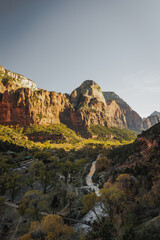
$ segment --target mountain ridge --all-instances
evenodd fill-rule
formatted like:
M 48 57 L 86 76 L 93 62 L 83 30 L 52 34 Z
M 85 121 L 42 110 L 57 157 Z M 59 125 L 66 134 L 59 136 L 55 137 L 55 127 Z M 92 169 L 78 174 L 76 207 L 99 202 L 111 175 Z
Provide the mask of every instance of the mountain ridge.
M 69 95 L 67 94 L 58 93 L 37 88 L 36 84 L 32 81 L 19 74 L 13 73 L 8 70 L 6 70 L 0 65 L 0 124 L 5 125 L 12 125 L 29 126 L 33 124 L 46 124 L 63 123 L 77 132 L 85 134 L 86 129 L 91 125 L 100 125 L 108 127 L 113 127 L 126 128 L 137 131 L 140 131 L 157 122 L 156 118 L 152 117 L 154 120 L 150 123 L 144 123 L 141 117 L 121 98 L 115 92 L 103 92 L 98 84 L 92 80 L 86 80 Z

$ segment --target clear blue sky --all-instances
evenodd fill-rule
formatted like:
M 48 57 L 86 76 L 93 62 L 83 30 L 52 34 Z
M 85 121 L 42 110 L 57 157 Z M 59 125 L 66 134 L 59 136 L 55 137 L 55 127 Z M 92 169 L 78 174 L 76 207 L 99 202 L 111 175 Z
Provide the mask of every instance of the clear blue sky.
M 143 117 L 150 115 L 155 110 L 160 111 L 160 0 L 0 0 L 0 6 L 1 10 L 0 19 L 0 65 L 15 72 L 20 73 L 36 82 L 38 87 L 65 93 L 69 93 L 87 79 L 95 80 L 101 87 L 103 91 L 114 91 L 121 97 L 135 110 Z

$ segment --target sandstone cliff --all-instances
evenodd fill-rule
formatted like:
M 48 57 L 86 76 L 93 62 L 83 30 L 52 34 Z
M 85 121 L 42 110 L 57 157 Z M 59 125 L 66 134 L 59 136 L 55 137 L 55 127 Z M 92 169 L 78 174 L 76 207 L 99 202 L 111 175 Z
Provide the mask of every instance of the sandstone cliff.
M 110 98 L 106 99 L 106 94 L 102 93 L 101 89 L 98 84 L 91 80 L 87 80 L 82 83 L 81 86 L 76 89 L 71 93 L 71 97 L 70 98 L 76 113 L 79 112 L 84 122 L 84 126 L 97 125 L 101 125 L 111 127 L 118 127 L 122 128 L 126 127 L 127 128 L 128 126 L 132 129 L 140 130 L 139 129 L 140 127 L 135 123 L 133 127 L 132 125 L 133 124 L 129 122 L 129 117 L 132 118 L 132 116 L 127 117 L 128 123 L 128 125 L 127 124 L 125 113 L 125 111 L 122 111 L 121 105 L 114 99 L 110 97 Z
M 134 130 L 141 130 L 143 126 L 141 117 L 136 112 L 131 109 L 127 103 L 126 103 L 113 92 L 102 92 L 98 84 L 91 80 L 87 80 L 85 81 L 69 95 L 60 93 L 46 91 L 41 89 L 37 90 L 37 87 L 35 83 L 19 74 L 16 74 L 9 71 L 0 66 L 0 124 L 7 125 L 15 125 L 28 126 L 32 124 L 39 124 L 43 125 L 45 124 L 64 123 L 69 127 L 85 135 L 85 129 L 91 125 L 100 125 L 112 127 L 128 128 Z
M 75 110 L 75 113 L 80 115 L 81 117 L 81 121 L 83 121 L 83 125 L 86 126 L 90 126 L 90 124 L 98 125 L 97 124 L 103 125 L 107 125 L 108 114 L 107 110 L 107 106 L 104 97 L 100 88 L 95 82 L 91 80 L 87 80 L 82 83 L 81 86 L 76 89 L 71 93 L 70 100 Z
M 15 125 L 28 126 L 31 124 L 47 124 L 60 123 L 60 114 L 63 110 L 69 106 L 69 101 L 66 95 L 60 93 L 44 91 L 45 90 L 33 91 L 28 88 L 20 88 L 17 90 L 6 91 L 0 94 L 0 124 L 6 125 Z

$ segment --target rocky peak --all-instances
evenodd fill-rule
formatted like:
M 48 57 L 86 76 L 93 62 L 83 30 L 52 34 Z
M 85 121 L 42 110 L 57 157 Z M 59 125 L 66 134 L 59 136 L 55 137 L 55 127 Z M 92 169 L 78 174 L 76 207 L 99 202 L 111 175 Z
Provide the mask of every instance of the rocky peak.
M 157 115 L 160 119 L 160 112 L 156 111 L 155 111 L 149 116 L 154 116 Z
M 86 80 L 79 86 L 81 87 L 76 88 L 71 94 L 71 102 L 75 108 L 79 104 L 81 100 L 88 101 L 86 100 L 91 101 L 91 99 L 97 99 L 95 100 L 99 101 L 105 105 L 106 105 L 106 103 L 100 87 L 97 83 L 92 80 Z
M 155 115 L 152 114 L 146 118 L 143 119 L 143 128 L 146 129 L 150 128 L 151 127 L 160 122 L 160 118 L 157 114 Z
M 4 69 L 4 67 L 2 66 L 0 66 L 0 92 L 4 92 L 6 90 L 17 90 L 19 88 L 29 88 L 33 91 L 38 90 L 36 84 L 31 80 L 21 75 L 10 71 L 11 70 Z

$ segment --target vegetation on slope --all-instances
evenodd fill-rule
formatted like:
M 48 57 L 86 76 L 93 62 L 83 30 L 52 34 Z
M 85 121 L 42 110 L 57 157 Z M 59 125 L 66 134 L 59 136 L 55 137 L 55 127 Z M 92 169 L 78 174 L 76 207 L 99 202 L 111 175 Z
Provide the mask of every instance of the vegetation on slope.
M 48 140 L 51 140 L 51 142 L 61 143 L 66 142 L 76 143 L 77 142 L 81 139 L 76 133 L 65 125 L 61 123 L 62 124 L 54 124 L 46 126 L 38 125 L 33 125 L 28 128 L 27 129 L 24 133 L 25 134 L 29 137 L 28 138 L 34 141 L 37 141 L 44 142 Z
M 94 200 L 99 206 L 103 208 L 104 212 L 107 216 L 97 221 L 93 230 L 85 239 L 106 239 L 139 240 L 145 240 L 143 239 L 151 240 L 155 239 L 156 240 L 160 238 L 160 219 L 159 215 L 160 209 L 160 196 L 159 192 L 160 180 L 160 133 L 160 123 L 138 136 L 137 140 L 133 143 L 125 146 L 121 146 L 110 151 L 105 156 L 101 156 L 98 166 L 97 178 L 102 188 L 100 197 L 96 197 Z M 87 198 L 92 202 L 92 195 L 87 195 Z M 87 203 L 89 205 L 89 200 L 87 202 L 83 201 L 85 208 Z
M 135 139 L 137 135 L 137 132 L 127 129 L 115 128 L 117 127 L 108 128 L 104 126 L 98 125 L 91 125 L 90 128 L 88 128 L 89 133 L 93 136 L 97 136 L 97 138 L 105 139 L 105 138 L 109 139 L 111 138 L 116 139 L 122 142 L 123 140 L 128 141 L 136 140 Z
M 0 125 L 0 151 L 10 150 L 14 150 L 15 151 L 19 149 L 19 150 L 25 148 L 30 148 L 34 147 L 34 143 L 28 140 L 28 139 L 22 132 L 22 130 L 19 130 L 19 131 L 13 128 L 7 127 L 9 126 L 4 126 Z
M 142 137 L 147 138 L 153 140 L 159 138 L 160 134 L 160 124 L 158 123 L 156 124 L 152 127 L 145 131 L 144 131 L 139 135 L 138 136 L 138 137 Z
M 103 207 L 107 217 L 100 218 L 93 226 L 93 231 L 83 238 L 88 239 L 109 239 L 136 240 L 151 239 L 151 235 L 157 237 L 157 231 L 152 226 L 158 216 L 160 203 L 159 188 L 160 171 L 159 162 L 160 157 L 159 144 L 159 124 L 149 131 L 142 133 L 134 143 L 117 147 L 124 142 L 123 138 L 131 140 L 125 130 L 101 128 L 95 127 L 94 133 L 99 129 L 99 135 L 104 133 L 105 129 L 108 137 L 103 137 L 96 139 L 82 139 L 64 125 L 34 126 L 30 127 L 26 130 L 20 129 L 16 130 L 12 128 L 0 126 L 0 139 L 4 145 L 8 142 L 7 148 L 1 148 L 0 160 L 0 195 L 5 198 L 9 198 L 14 201 L 21 200 L 19 206 L 19 214 L 23 217 L 17 235 L 20 236 L 31 231 L 32 226 L 36 223 L 35 227 L 40 226 L 43 220 L 40 212 L 57 213 L 62 213 L 66 216 L 81 219 L 83 211 L 82 201 L 85 209 L 88 206 L 88 211 L 93 205 L 88 202 L 91 201 Z M 96 198 L 95 194 L 88 195 L 88 190 L 84 188 L 86 175 L 89 171 L 91 164 L 96 159 L 99 154 L 97 172 L 97 180 L 101 188 L 101 197 Z M 34 136 L 51 136 L 50 140 L 46 140 L 46 142 L 35 142 L 29 141 L 27 136 Z M 25 147 L 15 154 L 14 149 L 10 148 L 11 145 Z M 65 139 L 52 141 L 53 136 L 61 135 L 62 133 Z M 41 239 L 44 234 L 40 229 L 33 234 Z M 7 221 L 9 227 L 6 233 L 3 230 L 2 234 L 10 234 L 11 226 Z M 119 140 L 111 137 L 111 133 L 119 135 Z M 6 213 L 2 207 L 0 211 L 2 216 Z M 74 233 L 76 236 L 70 239 L 79 239 L 78 233 Z M 27 148 L 34 149 L 30 153 Z M 87 195 L 87 206 L 85 200 Z M 147 237 L 143 238 L 147 233 Z

